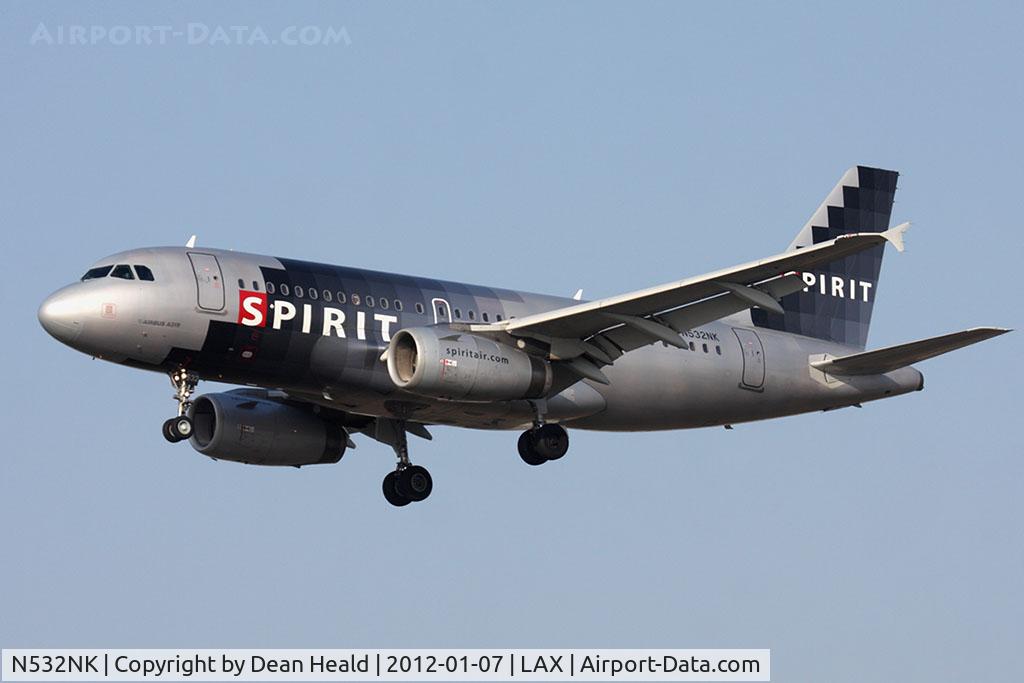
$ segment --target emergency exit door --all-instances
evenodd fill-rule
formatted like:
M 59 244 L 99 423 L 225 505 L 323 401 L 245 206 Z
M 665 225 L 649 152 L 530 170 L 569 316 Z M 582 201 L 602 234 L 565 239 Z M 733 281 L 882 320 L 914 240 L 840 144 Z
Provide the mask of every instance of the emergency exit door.
M 214 255 L 201 253 L 187 253 L 193 269 L 197 286 L 197 304 L 202 309 L 212 311 L 222 311 L 225 306 L 225 296 L 222 276 L 218 261 Z
M 763 346 L 759 337 L 753 330 L 734 328 L 734 332 L 739 342 L 741 348 L 743 365 L 741 387 L 759 391 L 763 390 L 766 372 Z

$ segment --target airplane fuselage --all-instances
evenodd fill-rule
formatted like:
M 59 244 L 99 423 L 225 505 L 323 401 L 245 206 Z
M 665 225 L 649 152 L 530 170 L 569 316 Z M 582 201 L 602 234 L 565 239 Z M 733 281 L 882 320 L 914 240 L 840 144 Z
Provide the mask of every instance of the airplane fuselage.
M 561 308 L 576 303 L 573 299 L 222 250 L 163 247 L 128 251 L 100 260 L 94 268 L 144 265 L 154 279 L 140 279 L 141 270 L 131 270 L 131 279 L 107 275 L 84 280 L 58 291 L 44 305 L 39 315 L 48 331 L 66 344 L 95 357 L 161 373 L 184 367 L 204 379 L 275 389 L 310 402 L 360 416 L 402 416 L 416 422 L 496 429 L 520 429 L 530 424 L 535 410 L 527 400 L 472 402 L 431 399 L 399 390 L 380 359 L 396 331 L 405 328 L 441 325 L 457 330 Z M 609 385 L 577 377 L 547 403 L 548 419 L 583 429 L 637 431 L 721 425 L 847 406 L 921 389 L 924 380 L 916 369 L 904 368 L 880 375 L 834 378 L 812 368 L 809 361 L 860 351 L 840 344 L 754 326 L 748 310 L 682 333 L 685 350 L 659 342 L 628 352 L 605 370 Z M 862 286 L 855 296 L 875 295 Z

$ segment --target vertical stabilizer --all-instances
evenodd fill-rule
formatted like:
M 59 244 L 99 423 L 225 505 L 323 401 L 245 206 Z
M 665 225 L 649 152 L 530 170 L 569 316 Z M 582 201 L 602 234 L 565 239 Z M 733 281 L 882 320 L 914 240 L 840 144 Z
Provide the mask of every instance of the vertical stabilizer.
M 758 309 L 751 309 L 754 325 L 842 343 L 861 348 L 866 345 L 873 304 L 877 295 L 879 277 L 884 246 L 880 246 L 802 274 L 808 287 L 803 291 L 784 297 L 781 301 L 784 312 L 780 314 Z M 898 177 L 898 172 L 857 165 L 847 171 L 791 243 L 790 250 L 798 249 L 829 240 L 845 234 L 863 232 L 882 232 L 888 229 Z

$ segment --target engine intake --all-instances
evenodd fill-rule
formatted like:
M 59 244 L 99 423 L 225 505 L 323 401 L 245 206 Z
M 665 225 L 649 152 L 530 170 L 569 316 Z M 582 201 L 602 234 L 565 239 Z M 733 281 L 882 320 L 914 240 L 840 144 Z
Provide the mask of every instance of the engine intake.
M 307 410 L 270 399 L 250 390 L 241 389 L 222 393 L 208 394 L 195 398 L 189 413 L 195 427 L 189 443 L 198 451 L 213 458 L 250 464 L 274 466 L 295 466 L 334 463 L 339 461 L 344 453 L 347 441 L 344 431 L 339 425 L 324 419 Z
M 471 401 L 510 400 L 541 397 L 551 389 L 553 371 L 547 362 L 507 345 L 484 337 L 456 332 L 445 328 L 421 328 L 401 329 L 391 340 L 387 354 L 387 367 L 391 379 L 396 386 L 412 393 L 441 399 Z

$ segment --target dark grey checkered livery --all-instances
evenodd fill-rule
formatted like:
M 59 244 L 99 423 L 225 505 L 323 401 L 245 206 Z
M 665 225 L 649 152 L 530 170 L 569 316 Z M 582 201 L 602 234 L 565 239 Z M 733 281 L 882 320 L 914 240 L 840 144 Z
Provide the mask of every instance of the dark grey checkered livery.
M 827 340 L 865 348 L 873 305 L 878 292 L 878 282 L 884 248 L 880 246 L 830 264 L 814 272 L 817 284 L 804 291 L 783 298 L 781 302 L 785 313 L 781 315 L 760 309 L 752 309 L 753 323 L 758 326 Z M 800 248 L 832 239 L 843 234 L 862 232 L 880 232 L 888 230 L 898 175 L 896 171 L 858 166 L 847 173 L 794 241 L 792 248 Z M 842 289 L 832 290 L 836 278 L 841 278 Z M 821 292 L 822 277 L 825 284 L 825 294 Z

